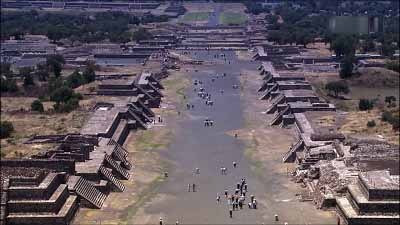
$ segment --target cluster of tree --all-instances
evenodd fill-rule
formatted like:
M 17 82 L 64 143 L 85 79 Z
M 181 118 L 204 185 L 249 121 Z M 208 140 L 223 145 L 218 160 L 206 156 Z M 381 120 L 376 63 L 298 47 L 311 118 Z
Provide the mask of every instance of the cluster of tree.
M 265 19 L 270 24 L 269 27 L 268 40 L 276 43 L 283 44 L 295 44 L 302 45 L 305 47 L 310 43 L 314 42 L 315 38 L 322 36 L 324 36 L 327 31 L 328 23 L 328 15 L 320 15 L 310 16 L 311 12 L 310 10 L 302 8 L 293 8 L 288 5 L 284 5 L 276 9 L 275 13 L 276 15 L 267 15 Z M 284 23 L 278 23 L 278 15 L 282 17 Z
M 103 12 L 92 15 L 84 14 L 77 14 L 41 13 L 34 11 L 28 12 L 3 12 L 1 15 L 1 38 L 6 39 L 14 35 L 18 40 L 25 33 L 47 35 L 51 40 L 56 41 L 67 37 L 70 41 L 92 42 L 96 42 L 108 39 L 113 42 L 127 42 L 131 40 L 131 34 L 129 31 L 129 25 L 137 25 L 141 23 L 160 22 L 167 21 L 169 17 L 163 16 L 146 15 L 142 17 L 138 17 L 127 13 L 119 12 Z
M 381 116 L 381 120 L 384 122 L 387 122 L 391 124 L 394 131 L 395 130 L 399 130 L 400 128 L 400 118 L 398 112 L 396 112 L 397 114 L 397 116 L 392 113 L 388 111 L 384 111 Z
M 79 102 L 83 97 L 79 93 L 75 93 L 74 90 L 64 85 L 63 85 L 52 92 L 50 96 L 50 100 L 56 102 L 54 106 L 53 107 L 56 112 L 61 112 L 59 113 L 66 112 L 70 112 L 75 109 L 79 107 Z
M 64 58 L 60 55 L 53 55 L 47 57 L 46 63 L 42 64 L 38 64 L 36 70 L 31 67 L 23 67 L 19 68 L 18 74 L 14 74 L 11 68 L 11 64 L 7 63 L 1 63 L 1 92 L 18 92 L 18 87 L 16 82 L 15 75 L 23 79 L 23 86 L 25 87 L 34 86 L 35 84 L 34 80 L 35 75 L 39 81 L 46 81 L 51 74 L 55 77 L 60 77 L 62 69 L 62 66 L 65 62 Z
M 10 136 L 14 130 L 14 128 L 11 122 L 7 121 L 0 121 L 0 138 L 6 138 Z
M 86 67 L 83 72 L 76 70 L 70 75 L 66 78 L 66 85 L 71 88 L 73 88 L 73 89 L 85 84 L 95 81 L 95 64 L 93 63 L 89 63 Z

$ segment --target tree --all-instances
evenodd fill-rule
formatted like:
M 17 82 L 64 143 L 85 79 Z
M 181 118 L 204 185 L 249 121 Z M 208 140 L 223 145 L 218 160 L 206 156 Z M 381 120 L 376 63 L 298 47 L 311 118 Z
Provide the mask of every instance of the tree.
M 132 33 L 132 40 L 137 41 L 150 39 L 152 36 L 152 34 L 150 33 L 145 29 L 141 27 L 138 30 Z
M 38 100 L 34 100 L 31 104 L 31 110 L 34 111 L 40 112 L 44 112 L 44 108 L 42 103 L 41 101 L 37 99 Z
M 89 62 L 86 67 L 85 70 L 84 69 L 82 76 L 83 74 L 83 78 L 85 82 L 85 83 L 89 83 L 95 81 L 96 76 L 95 71 L 96 66 L 93 62 Z
M 8 138 L 14 130 L 13 124 L 11 122 L 7 121 L 0 121 L 0 138 Z
M 16 83 L 15 79 L 1 77 L 0 84 L 1 93 L 2 92 L 14 92 L 18 91 L 18 87 Z
M 84 83 L 84 79 L 80 71 L 76 70 L 72 73 L 72 74 L 67 77 L 66 82 L 68 87 L 73 88 L 73 89 L 78 87 Z
M 50 78 L 48 82 L 48 93 L 52 93 L 53 92 L 57 89 L 63 86 L 64 84 L 64 82 L 62 78 L 60 77 L 50 76 Z
M 42 81 L 46 81 L 50 75 L 48 69 L 48 67 L 44 64 L 38 64 L 37 67 L 37 69 L 35 73 L 37 75 L 39 80 Z
M 74 93 L 72 89 L 68 87 L 64 86 L 61 87 L 55 90 L 51 93 L 50 99 L 51 101 L 55 101 L 57 103 L 63 102 L 67 102 L 70 98 L 72 98 Z
M 358 40 L 354 37 L 346 35 L 340 35 L 338 36 L 332 40 L 331 44 L 330 49 L 334 51 L 336 55 L 336 57 L 340 58 L 346 55 L 354 55 L 357 46 Z
M 376 122 L 373 120 L 367 122 L 367 127 L 375 127 L 376 126 Z
M 368 38 L 363 41 L 365 42 L 363 42 L 361 47 L 363 52 L 367 52 L 374 51 L 375 49 L 375 45 L 374 40 L 368 37 Z
M 348 84 L 344 81 L 334 81 L 330 82 L 325 85 L 325 89 L 332 93 L 337 98 L 339 95 L 339 93 L 343 93 L 345 94 L 349 93 L 350 90 Z
M 385 103 L 386 103 L 390 106 L 391 106 L 393 105 L 391 104 L 396 102 L 396 97 L 394 96 L 386 96 L 385 99 Z
M 11 64 L 9 63 L 1 63 L 0 68 L 1 72 L 1 76 L 10 77 L 14 74 L 13 73 L 11 70 Z
M 342 79 L 348 78 L 352 76 L 353 70 L 353 64 L 355 61 L 355 57 L 352 55 L 347 55 L 342 61 L 341 69 L 339 74 Z
M 31 72 L 32 74 L 32 68 L 28 67 L 23 67 L 19 69 L 19 75 L 22 77 L 24 77 L 24 84 L 22 85 L 26 86 L 30 86 L 34 85 L 34 81 Z
M 65 61 L 62 55 L 55 54 L 57 55 L 52 55 L 46 58 L 46 64 L 54 74 L 54 76 L 58 77 L 61 75 L 62 67 L 62 66 L 65 62 Z
M 360 99 L 359 102 L 359 110 L 363 111 L 368 110 L 369 110 L 373 109 L 374 105 L 374 102 L 372 100 L 364 99 Z

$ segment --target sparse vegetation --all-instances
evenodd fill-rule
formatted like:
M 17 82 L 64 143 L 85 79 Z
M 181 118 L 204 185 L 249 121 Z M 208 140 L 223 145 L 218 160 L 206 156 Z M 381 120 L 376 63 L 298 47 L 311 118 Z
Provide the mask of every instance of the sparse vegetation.
M 367 122 L 367 127 L 375 127 L 376 125 L 375 120 L 372 120 Z
M 40 112 L 44 112 L 44 108 L 42 102 L 38 99 L 36 100 L 34 100 L 31 105 L 31 110 L 34 111 Z
M 374 101 L 367 99 L 360 99 L 359 102 L 359 110 L 363 111 L 368 110 L 369 110 L 373 109 L 374 105 Z
M 10 137 L 11 133 L 14 132 L 14 128 L 12 123 L 8 121 L 1 121 L 0 124 L 0 138 L 6 138 Z
M 334 81 L 330 82 L 325 85 L 325 89 L 332 94 L 333 92 L 333 96 L 336 98 L 338 97 L 340 93 L 344 93 L 345 94 L 349 93 L 350 90 L 348 84 L 344 81 Z

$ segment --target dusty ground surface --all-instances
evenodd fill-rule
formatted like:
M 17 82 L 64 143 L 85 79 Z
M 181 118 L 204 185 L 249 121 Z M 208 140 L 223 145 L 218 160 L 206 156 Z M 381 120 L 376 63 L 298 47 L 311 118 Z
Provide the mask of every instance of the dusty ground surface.
M 281 157 L 294 140 L 291 130 L 269 127 L 268 122 L 269 118 L 261 112 L 266 108 L 266 103 L 258 100 L 256 91 L 261 83 L 255 65 L 247 60 L 251 55 L 242 54 L 239 61 L 234 52 L 229 52 L 226 62 L 221 60 L 213 65 L 193 66 L 183 66 L 180 71 L 174 71 L 163 83 L 166 87 L 162 108 L 154 110 L 165 118 L 165 123 L 154 126 L 148 130 L 131 133 L 125 145 L 128 150 L 134 166 L 130 180 L 124 182 L 127 187 L 124 193 L 112 193 L 101 210 L 82 209 L 75 220 L 75 224 L 116 224 L 156 224 L 161 216 L 167 225 L 179 220 L 181 224 L 231 224 L 272 223 L 274 214 L 279 214 L 282 221 L 299 224 L 332 224 L 334 219 L 331 213 L 316 210 L 310 203 L 298 201 L 296 195 L 301 190 L 290 182 L 286 174 L 288 166 L 281 163 Z M 259 203 L 259 210 L 244 209 L 234 213 L 233 219 L 228 218 L 228 207 L 222 193 L 226 188 L 231 192 L 233 187 L 242 177 L 246 178 L 250 193 L 255 195 Z M 204 104 L 204 100 L 198 97 L 192 84 L 195 79 L 203 81 L 203 86 L 211 95 L 215 105 L 211 107 Z M 203 121 L 207 116 L 215 121 L 214 127 L 204 127 Z M 211 58 L 212 54 L 199 52 L 192 58 L 197 59 Z M 187 192 L 188 183 L 197 183 L 197 192 Z M 224 176 L 220 175 L 220 166 L 228 167 L 228 175 Z M 222 196 L 222 202 L 218 203 L 214 200 L 218 192 Z M 186 103 L 194 104 L 194 109 L 186 110 Z M 236 161 L 239 165 L 237 169 L 232 168 L 232 161 Z M 169 172 L 169 178 L 162 177 L 164 170 Z M 232 84 L 241 84 L 241 88 L 233 89 Z M 221 74 L 213 83 L 210 77 Z M 193 174 L 196 167 L 200 168 L 200 174 Z M 234 133 L 238 134 L 240 138 L 234 138 Z M 224 72 L 227 77 L 221 77 Z M 305 219 L 304 214 L 310 215 Z
M 149 130 L 143 130 L 135 132 L 131 132 L 126 141 L 124 147 L 128 150 L 130 160 L 134 166 L 129 180 L 123 182 L 127 189 L 122 193 L 111 193 L 103 206 L 101 210 L 85 209 L 81 209 L 76 218 L 74 224 L 128 224 L 128 219 L 142 211 L 142 206 L 150 199 L 154 197 L 157 192 L 160 185 L 164 180 L 163 173 L 173 164 L 162 156 L 165 152 L 174 136 L 175 136 L 173 127 L 176 126 L 178 111 L 181 112 L 181 107 L 184 101 L 182 91 L 190 84 L 183 72 L 175 71 L 171 71 L 171 75 L 161 82 L 166 89 L 162 93 L 166 96 L 163 100 L 162 107 L 152 110 L 158 115 L 162 115 L 166 123 L 153 125 Z M 141 220 L 146 220 L 144 216 Z
M 74 133 L 79 132 L 84 123 L 88 117 L 89 113 L 89 107 L 90 100 L 83 100 L 80 102 L 81 108 L 70 113 L 54 113 L 47 111 L 53 107 L 54 102 L 44 102 L 45 113 L 30 112 L 31 104 L 36 98 L 22 97 L 1 97 L 1 121 L 11 121 L 15 131 L 10 138 L 1 139 L 1 157 L 9 158 L 30 156 L 39 152 L 49 149 L 52 145 L 45 144 L 25 145 L 24 142 L 34 135 L 60 134 L 67 133 Z

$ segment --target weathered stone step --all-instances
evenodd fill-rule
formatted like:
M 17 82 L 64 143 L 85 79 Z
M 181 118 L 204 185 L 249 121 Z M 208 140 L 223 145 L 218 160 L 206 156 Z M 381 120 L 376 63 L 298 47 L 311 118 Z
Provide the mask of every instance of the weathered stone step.
M 76 182 L 73 188 L 77 194 L 78 195 L 83 198 L 97 208 L 101 208 L 107 196 L 103 193 L 96 189 L 94 185 L 82 177 L 78 177 Z
M 7 225 L 42 225 L 46 224 L 57 225 L 66 225 L 70 223 L 76 212 L 79 206 L 78 205 L 77 196 L 70 195 L 65 202 L 61 208 L 57 213 L 12 213 L 8 214 L 7 219 Z
M 129 172 L 128 172 L 123 168 L 110 156 L 106 154 L 105 156 L 105 160 L 109 165 L 112 169 L 112 170 L 116 172 L 125 179 L 129 179 L 130 175 Z
M 110 170 L 103 166 L 101 166 L 100 169 L 100 173 L 104 176 L 105 180 L 109 181 L 114 188 L 118 191 L 122 191 L 121 192 L 125 190 L 125 187 L 122 182 L 117 179 L 111 172 Z

